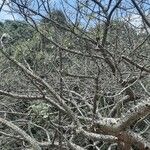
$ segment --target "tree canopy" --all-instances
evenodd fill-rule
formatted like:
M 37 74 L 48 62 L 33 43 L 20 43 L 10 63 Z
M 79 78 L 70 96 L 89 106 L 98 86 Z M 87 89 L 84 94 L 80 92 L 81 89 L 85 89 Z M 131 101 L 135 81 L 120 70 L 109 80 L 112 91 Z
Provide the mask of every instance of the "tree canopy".
M 0 149 L 5 150 L 10 150 L 14 149 L 27 150 L 31 149 L 38 150 L 105 150 L 146 150 L 150 149 L 150 67 L 150 21 L 149 16 L 150 2 L 147 0 L 142 1 L 130 0 L 126 1 L 120 0 L 91 0 L 78 0 L 70 1 L 66 0 L 58 1 L 55 5 L 52 1 L 36 0 L 32 1 L 28 0 L 16 0 L 14 1 L 4 1 L 0 8 L 1 14 L 5 6 L 9 8 L 8 14 L 15 18 L 15 14 L 19 15 L 19 20 L 6 20 L 0 23 L 0 80 Z

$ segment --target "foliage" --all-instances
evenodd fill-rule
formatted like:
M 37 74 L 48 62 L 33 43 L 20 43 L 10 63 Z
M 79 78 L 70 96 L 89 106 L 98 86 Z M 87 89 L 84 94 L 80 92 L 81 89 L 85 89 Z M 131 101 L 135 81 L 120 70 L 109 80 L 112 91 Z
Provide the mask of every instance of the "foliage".
M 149 135 L 149 128 L 150 124 L 149 113 L 149 98 L 150 94 L 149 77 L 150 70 L 149 47 L 150 42 L 148 30 L 149 24 L 145 21 L 143 25 L 144 32 L 140 30 L 130 22 L 131 9 L 135 11 L 137 6 L 129 8 L 123 1 L 110 1 L 110 4 L 105 1 L 80 1 L 72 2 L 63 1 L 61 9 L 50 9 L 50 5 L 48 1 L 29 1 L 14 1 L 10 2 L 15 11 L 23 16 L 25 21 L 17 21 L 7 20 L 4 22 L 0 22 L 0 27 L 1 35 L 6 32 L 12 37 L 6 44 L 2 41 L 0 57 L 0 96 L 1 102 L 0 107 L 1 121 L 0 137 L 3 141 L 0 141 L 0 149 L 25 149 L 30 148 L 41 149 L 72 149 L 76 150 L 83 149 L 92 150 L 99 149 L 103 150 L 108 149 L 144 149 L 143 147 L 148 145 L 147 142 L 150 142 Z M 125 11 L 127 16 L 120 16 L 122 11 Z M 144 4 L 143 1 L 138 3 Z

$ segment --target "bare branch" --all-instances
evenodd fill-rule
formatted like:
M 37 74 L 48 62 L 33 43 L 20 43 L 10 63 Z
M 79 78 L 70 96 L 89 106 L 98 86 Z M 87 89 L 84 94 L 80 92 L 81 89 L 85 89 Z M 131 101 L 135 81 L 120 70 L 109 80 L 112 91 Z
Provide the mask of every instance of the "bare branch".
M 41 150 L 41 148 L 38 144 L 36 140 L 32 138 L 24 131 L 23 130 L 12 123 L 2 118 L 0 118 L 0 122 L 4 124 L 19 134 L 26 140 L 31 144 L 34 150 Z

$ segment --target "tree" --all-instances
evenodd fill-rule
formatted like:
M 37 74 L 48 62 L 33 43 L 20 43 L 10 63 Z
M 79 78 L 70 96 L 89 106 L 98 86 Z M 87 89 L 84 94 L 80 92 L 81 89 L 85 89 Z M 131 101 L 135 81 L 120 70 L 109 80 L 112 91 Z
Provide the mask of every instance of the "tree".
M 6 46 L 1 39 L 1 54 L 0 59 L 3 63 L 0 67 L 2 80 L 0 90 L 0 95 L 4 104 L 1 107 L 5 116 L 1 116 L 0 121 L 2 125 L 0 133 L 3 138 L 1 147 L 4 149 L 10 149 L 10 143 L 14 149 L 18 147 L 22 149 L 29 147 L 36 150 L 45 149 L 71 149 L 76 150 L 89 149 L 120 149 L 125 150 L 134 149 L 138 150 L 150 149 L 149 132 L 150 95 L 149 90 L 149 75 L 150 71 L 149 66 L 149 21 L 146 16 L 146 10 L 149 5 L 149 1 L 134 1 L 126 2 L 121 0 L 115 1 L 111 0 L 107 1 L 99 1 L 95 0 L 89 1 L 63 1 L 59 4 L 61 9 L 51 9 L 51 4 L 47 1 L 36 1 L 32 2 L 27 0 L 16 1 L 10 1 L 10 9 L 21 15 L 26 22 L 17 34 L 26 29 L 26 33 L 33 31 L 28 41 L 25 36 L 17 35 L 22 38 Z M 137 15 L 143 19 L 139 25 L 132 23 L 132 16 Z M 10 26 L 14 28 L 14 32 L 10 32 L 10 34 L 17 32 L 18 27 L 20 23 L 13 22 Z M 139 30 L 141 25 L 142 33 Z M 14 38 L 18 37 L 14 34 Z M 10 49 L 12 52 L 10 56 Z

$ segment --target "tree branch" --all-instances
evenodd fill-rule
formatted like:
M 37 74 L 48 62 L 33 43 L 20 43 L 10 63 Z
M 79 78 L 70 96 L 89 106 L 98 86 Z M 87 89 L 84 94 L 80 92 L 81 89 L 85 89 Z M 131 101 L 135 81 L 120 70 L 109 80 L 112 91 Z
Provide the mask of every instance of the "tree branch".
M 4 124 L 16 132 L 20 135 L 27 141 L 31 144 L 34 150 L 41 150 L 41 148 L 38 143 L 34 138 L 32 138 L 24 131 L 23 130 L 12 123 L 2 118 L 0 118 L 0 122 Z

